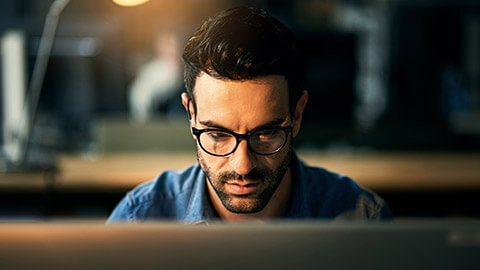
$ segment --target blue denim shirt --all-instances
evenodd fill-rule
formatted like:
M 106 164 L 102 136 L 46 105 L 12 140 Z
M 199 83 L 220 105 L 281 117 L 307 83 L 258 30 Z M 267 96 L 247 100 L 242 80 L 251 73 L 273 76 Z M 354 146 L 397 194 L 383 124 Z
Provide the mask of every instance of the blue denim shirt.
M 158 220 L 177 220 L 192 224 L 203 223 L 219 219 L 209 199 L 206 184 L 205 175 L 198 163 L 182 171 L 167 171 L 161 174 L 154 180 L 141 185 L 129 192 L 116 207 L 106 223 L 127 222 L 138 222 Z M 293 185 L 292 202 L 286 218 L 297 219 L 320 219 L 357 220 L 368 220 L 391 219 L 392 215 L 384 200 L 374 193 L 360 187 L 350 178 L 328 171 L 322 168 L 307 166 L 294 155 L 291 164 Z

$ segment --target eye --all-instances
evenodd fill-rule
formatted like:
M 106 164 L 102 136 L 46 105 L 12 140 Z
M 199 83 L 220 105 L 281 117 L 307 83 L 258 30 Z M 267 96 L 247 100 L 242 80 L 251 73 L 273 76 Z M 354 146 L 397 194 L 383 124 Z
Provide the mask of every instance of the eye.
M 267 139 L 276 137 L 279 133 L 279 130 L 277 129 L 265 129 L 267 130 L 262 130 L 255 133 L 254 136 L 260 139 Z
M 217 131 L 209 131 L 211 132 L 207 132 L 206 134 L 209 138 L 213 140 L 218 141 L 229 139 L 233 136 L 225 132 Z

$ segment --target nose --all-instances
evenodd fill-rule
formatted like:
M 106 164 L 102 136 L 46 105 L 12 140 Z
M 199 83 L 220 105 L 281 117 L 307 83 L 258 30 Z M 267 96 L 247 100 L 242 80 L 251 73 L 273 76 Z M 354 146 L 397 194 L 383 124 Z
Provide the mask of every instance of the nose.
M 255 154 L 250 151 L 246 142 L 248 141 L 242 140 L 235 151 L 230 157 L 230 166 L 234 169 L 236 173 L 240 175 L 244 175 L 248 174 L 251 170 L 255 168 L 257 163 Z

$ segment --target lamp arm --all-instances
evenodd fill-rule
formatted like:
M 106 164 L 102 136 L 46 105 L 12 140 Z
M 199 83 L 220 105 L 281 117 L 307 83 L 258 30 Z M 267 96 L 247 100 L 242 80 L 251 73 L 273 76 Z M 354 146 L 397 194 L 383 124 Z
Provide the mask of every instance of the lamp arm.
M 23 130 L 25 131 L 25 134 L 18 134 L 22 145 L 21 152 L 21 163 L 26 162 L 30 139 L 33 131 L 33 127 L 35 120 L 36 113 L 48 63 L 51 53 L 60 15 L 71 0 L 55 0 L 51 5 L 47 14 L 34 65 L 26 101 L 23 108 L 22 117 L 22 122 L 19 130 Z M 27 126 L 23 129 L 22 126 L 26 124 Z

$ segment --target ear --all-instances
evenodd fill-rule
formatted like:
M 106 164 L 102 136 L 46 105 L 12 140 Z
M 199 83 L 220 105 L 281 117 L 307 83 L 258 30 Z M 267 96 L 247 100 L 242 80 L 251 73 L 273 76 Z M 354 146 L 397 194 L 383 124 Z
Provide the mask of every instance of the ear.
M 308 93 L 305 89 L 302 93 L 301 97 L 299 98 L 297 102 L 295 111 L 294 116 L 293 137 L 295 138 L 298 134 L 300 130 L 303 114 L 305 108 L 308 100 Z
M 188 94 L 185 92 L 184 91 L 181 95 L 182 104 L 184 107 L 187 113 L 189 120 L 192 120 L 194 115 L 194 113 L 192 101 Z

